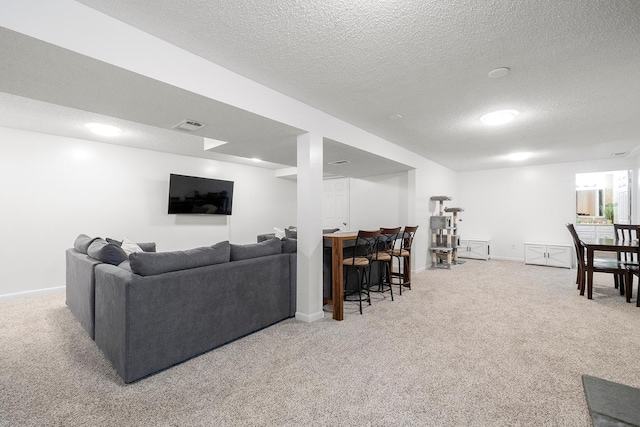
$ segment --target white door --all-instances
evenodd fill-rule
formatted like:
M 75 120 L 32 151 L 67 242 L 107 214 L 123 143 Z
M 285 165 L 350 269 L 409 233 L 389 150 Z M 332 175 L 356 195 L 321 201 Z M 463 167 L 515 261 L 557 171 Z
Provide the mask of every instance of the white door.
M 330 179 L 324 180 L 323 191 L 323 228 L 339 228 L 344 231 L 349 230 L 349 178 L 340 178 L 338 179 Z
M 620 171 L 618 172 L 614 172 L 613 177 L 614 182 L 613 185 L 613 201 L 617 204 L 616 209 L 616 215 L 614 218 L 614 223 L 623 224 L 630 224 L 630 212 L 629 208 L 630 204 L 629 179 L 627 171 Z

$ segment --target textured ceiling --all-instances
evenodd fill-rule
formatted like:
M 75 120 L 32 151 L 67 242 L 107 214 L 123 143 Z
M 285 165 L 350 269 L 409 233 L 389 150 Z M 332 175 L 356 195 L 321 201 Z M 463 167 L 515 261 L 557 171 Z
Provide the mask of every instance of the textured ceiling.
M 509 166 L 502 157 L 517 150 L 534 153 L 529 163 L 546 163 L 604 158 L 612 153 L 631 151 L 640 143 L 640 24 L 640 2 L 636 0 L 597 1 L 573 0 L 460 0 L 448 1 L 402 0 L 245 1 L 147 0 L 79 0 L 89 6 L 238 73 L 349 122 L 419 154 L 459 171 Z M 521 112 L 514 122 L 500 128 L 482 126 L 478 119 L 485 113 L 507 107 Z M 511 74 L 499 79 L 488 79 L 487 72 L 502 65 L 511 68 Z M 403 119 L 388 119 L 398 113 Z

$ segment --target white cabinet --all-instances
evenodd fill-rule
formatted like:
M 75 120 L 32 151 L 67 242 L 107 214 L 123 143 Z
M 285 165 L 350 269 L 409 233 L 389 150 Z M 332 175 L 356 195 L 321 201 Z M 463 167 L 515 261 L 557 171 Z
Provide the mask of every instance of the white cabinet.
M 615 233 L 613 225 L 590 224 L 577 224 L 575 227 L 576 231 L 581 239 L 609 238 L 615 238 Z
M 490 240 L 486 239 L 462 239 L 462 237 L 459 241 L 458 252 L 458 258 L 466 258 L 486 260 L 490 259 Z
M 573 246 L 564 244 L 529 243 L 525 241 L 524 245 L 525 251 L 525 264 L 532 264 L 550 266 L 569 268 L 572 268 L 574 255 L 573 254 Z

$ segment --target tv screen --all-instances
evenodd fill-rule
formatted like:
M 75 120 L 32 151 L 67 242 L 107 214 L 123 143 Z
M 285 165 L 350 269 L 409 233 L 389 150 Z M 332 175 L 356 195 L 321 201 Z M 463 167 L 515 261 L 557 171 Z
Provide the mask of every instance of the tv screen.
M 170 175 L 168 214 L 208 214 L 231 215 L 232 209 L 233 189 L 234 185 L 233 181 L 228 181 L 173 174 Z

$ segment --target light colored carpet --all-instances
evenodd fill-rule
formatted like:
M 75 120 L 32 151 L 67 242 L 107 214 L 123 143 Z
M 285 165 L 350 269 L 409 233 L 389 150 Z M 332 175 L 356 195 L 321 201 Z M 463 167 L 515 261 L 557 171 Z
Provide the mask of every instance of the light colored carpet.
M 335 322 L 327 312 L 324 320 L 308 324 L 291 319 L 138 382 L 126 386 L 68 310 L 62 293 L 0 302 L 0 425 L 36 426 L 125 425 L 148 426 L 190 425 L 243 426 L 357 425 L 372 426 L 406 425 L 417 426 L 591 426 L 580 375 L 587 374 L 638 387 L 640 380 L 637 357 L 640 352 L 640 308 L 626 302 L 613 287 L 611 275 L 597 275 L 593 301 L 579 296 L 574 284 L 575 270 L 528 266 L 513 261 L 470 261 L 452 270 L 431 270 L 414 275 L 414 287 L 393 302 L 377 293 L 372 306 L 357 314 L 357 303 L 347 303 L 345 322 Z

